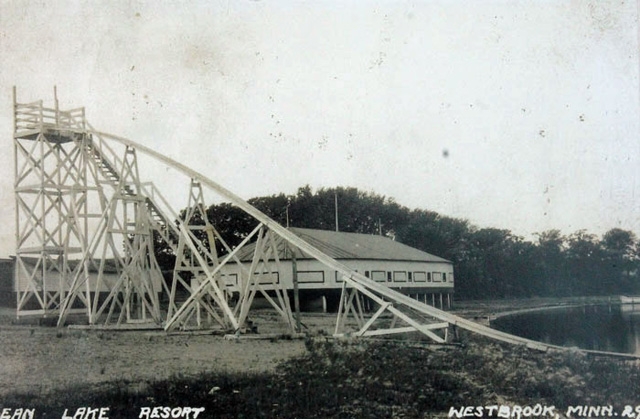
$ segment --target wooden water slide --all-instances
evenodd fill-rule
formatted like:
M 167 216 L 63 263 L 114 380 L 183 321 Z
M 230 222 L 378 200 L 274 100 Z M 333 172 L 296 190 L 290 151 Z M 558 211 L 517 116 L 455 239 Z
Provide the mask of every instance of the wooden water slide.
M 145 190 L 137 177 L 137 165 L 134 151 L 143 153 L 189 177 L 200 184 L 244 211 L 259 222 L 258 240 L 267 240 L 275 247 L 274 235 L 335 271 L 343 277 L 343 286 L 334 335 L 372 336 L 417 331 L 438 342 L 445 342 L 450 329 L 459 328 L 496 340 L 540 350 L 560 350 L 564 348 L 519 337 L 493 329 L 422 303 L 368 278 L 337 261 L 294 234 L 233 193 L 202 174 L 152 149 L 125 138 L 95 130 L 85 119 L 83 108 L 64 112 L 58 109 L 57 96 L 55 109 L 44 108 L 41 101 L 28 104 L 17 104 L 14 89 L 15 132 L 16 148 L 25 161 L 20 166 L 25 172 L 16 183 L 47 168 L 44 163 L 40 164 L 30 153 L 44 148 L 25 147 L 20 141 L 38 140 L 47 143 L 46 153 L 37 157 L 43 161 L 58 157 L 56 175 L 46 174 L 45 179 L 73 180 L 77 183 L 70 186 L 61 180 L 59 185 L 46 185 L 54 188 L 53 195 L 72 190 L 102 190 L 96 173 L 96 185 L 92 186 L 83 178 L 59 174 L 60 167 L 69 171 L 84 169 L 67 164 L 72 160 L 68 151 L 61 152 L 63 143 L 75 144 L 79 148 L 72 153 L 85 153 L 88 161 L 93 162 L 108 182 L 123 186 L 117 199 L 144 200 L 150 212 L 150 220 L 143 221 L 158 231 L 163 226 L 169 231 L 162 237 L 171 244 L 173 236 L 180 236 L 193 255 L 199 259 L 199 268 L 205 275 L 199 286 L 192 288 L 187 284 L 182 285 L 192 293 L 186 302 L 178 308 L 172 299 L 168 318 L 160 318 L 158 301 L 149 301 L 149 312 L 158 312 L 155 321 L 169 331 L 184 325 L 186 317 L 212 298 L 225 316 L 218 322 L 224 327 L 239 330 L 246 318 L 253 296 L 261 284 L 254 279 L 254 266 L 269 259 L 269 251 L 256 252 L 252 268 L 248 273 L 241 304 L 234 308 L 229 307 L 220 286 L 214 278 L 222 267 L 251 236 L 233 250 L 227 247 L 228 255 L 221 261 L 213 254 L 208 254 L 208 260 L 213 261 L 213 267 L 199 253 L 206 252 L 186 225 L 182 223 L 179 229 L 171 223 L 177 216 L 164 215 L 159 209 L 162 198 Z M 89 283 L 88 267 L 73 272 L 69 290 L 62 286 L 57 290 L 43 292 L 56 301 L 42 305 L 40 312 L 60 313 L 59 325 L 63 324 L 66 312 L 78 295 L 83 300 L 91 325 L 103 310 L 96 311 L 96 304 L 90 305 L 90 290 L 87 284 L 86 296 L 81 295 L 80 285 Z M 44 229 L 44 219 L 49 213 L 40 214 L 35 206 L 26 208 L 29 219 L 23 241 L 31 234 L 48 237 L 57 232 Z M 93 136 L 100 138 L 100 144 L 112 141 L 126 147 L 125 157 L 133 157 L 128 166 L 112 152 L 109 156 L 104 155 L 111 147 L 95 148 L 94 142 L 82 142 Z M 277 294 L 280 304 L 272 304 L 291 325 L 291 311 L 285 293 Z M 129 169 L 131 181 L 138 186 L 140 196 L 133 196 L 133 192 L 119 176 L 116 167 Z M 29 289 L 23 293 L 24 299 L 32 295 L 39 298 L 37 277 L 34 272 L 29 278 Z M 345 318 L 352 314 L 359 328 L 355 331 L 344 332 Z M 366 314 L 361 304 L 366 296 L 375 308 L 373 315 Z M 85 263 L 95 253 L 93 245 L 84 244 Z M 595 351 L 585 351 L 596 354 L 638 358 L 638 356 Z M 149 276 L 149 268 L 141 265 L 138 270 L 141 277 Z M 124 303 L 114 297 L 110 312 L 119 304 L 124 313 Z M 16 188 L 19 192 L 32 193 L 32 186 Z M 111 204 L 100 194 L 102 206 L 106 208 Z M 70 218 L 58 208 L 61 222 Z M 207 307 L 214 318 L 219 314 L 213 307 Z M 82 214 L 87 219 L 95 215 L 86 211 Z M 110 296 L 122 290 L 113 286 Z M 269 230 L 269 236 L 262 236 L 262 228 Z M 147 278 L 146 286 L 151 290 L 155 289 Z M 142 254 L 140 249 L 132 249 L 135 255 Z M 51 305 L 58 302 L 59 309 L 51 309 Z M 105 209 L 101 221 L 108 220 Z M 41 248 L 44 255 L 49 249 L 45 246 Z M 60 148 L 58 155 L 52 151 L 56 147 Z M 104 257 L 99 271 L 103 273 Z M 267 299 L 271 298 L 269 294 L 261 290 Z M 34 224 L 32 218 L 43 220 Z M 140 288 L 139 294 L 144 294 L 146 289 Z M 156 297 L 155 290 L 148 295 Z M 67 245 L 63 254 L 69 253 Z
M 374 281 L 351 269 L 320 251 L 285 228 L 235 194 L 204 175 L 152 149 L 125 138 L 98 131 L 89 125 L 89 133 L 133 148 L 167 165 L 200 182 L 250 215 L 289 243 L 342 275 L 346 287 L 357 290 L 380 304 L 381 308 L 367 323 L 361 333 L 354 334 L 364 336 L 374 333 L 369 332 L 370 323 L 373 323 L 382 311 L 387 310 L 403 319 L 409 326 L 401 329 L 407 331 L 413 329 L 434 338 L 433 329 L 440 327 L 457 327 L 499 341 L 544 351 L 563 348 L 516 336 L 493 329 L 422 303 Z M 172 326 L 169 320 L 164 329 L 170 330 Z M 425 318 L 429 318 L 432 322 L 424 323 Z

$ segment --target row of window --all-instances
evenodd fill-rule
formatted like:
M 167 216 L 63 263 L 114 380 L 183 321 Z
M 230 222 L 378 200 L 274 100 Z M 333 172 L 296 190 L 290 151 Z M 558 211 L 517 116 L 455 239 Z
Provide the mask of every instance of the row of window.
M 434 272 L 416 271 L 412 272 L 402 271 L 365 271 L 365 276 L 372 279 L 377 282 L 417 282 L 415 283 L 424 282 L 447 282 L 447 273 L 443 272 Z M 450 275 L 449 280 L 453 281 L 452 275 Z
M 365 276 L 377 282 L 400 283 L 440 283 L 453 282 L 453 275 L 442 272 L 410 271 L 381 271 L 378 270 L 368 271 L 363 272 Z M 325 283 L 324 271 L 298 271 L 298 279 L 299 283 Z M 263 285 L 270 284 L 278 284 L 280 280 L 278 271 L 270 273 L 255 273 L 258 277 L 258 283 Z M 237 274 L 227 274 L 227 286 L 238 285 L 238 279 Z M 337 272 L 335 272 L 335 278 L 336 282 L 342 282 L 342 276 Z
M 412 282 L 415 283 L 440 283 L 453 282 L 453 275 L 442 272 L 410 271 L 367 271 L 363 272 L 366 277 L 372 279 L 377 282 L 402 283 Z M 336 271 L 336 282 L 341 282 L 342 280 L 339 274 Z

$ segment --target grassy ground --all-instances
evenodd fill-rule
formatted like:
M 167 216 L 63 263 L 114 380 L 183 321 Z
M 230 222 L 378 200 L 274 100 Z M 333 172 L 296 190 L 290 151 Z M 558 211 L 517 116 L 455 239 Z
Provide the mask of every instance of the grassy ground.
M 634 405 L 640 401 L 640 370 L 636 364 L 624 361 L 591 357 L 578 352 L 541 353 L 523 348 L 499 344 L 470 336 L 462 336 L 459 345 L 435 347 L 420 341 L 342 341 L 318 337 L 306 339 L 306 354 L 283 362 L 276 371 L 259 373 L 208 373 L 191 377 L 176 376 L 168 380 L 150 381 L 132 391 L 128 382 L 122 380 L 104 384 L 97 388 L 67 388 L 47 394 L 8 394 L 2 403 L 3 407 L 29 406 L 44 414 L 38 417 L 60 417 L 64 410 L 84 406 L 110 406 L 109 418 L 139 417 L 140 407 L 167 406 L 205 407 L 205 412 L 199 417 L 238 418 L 425 418 L 446 417 L 450 407 L 498 405 L 554 405 L 558 414 L 565 412 L 568 406 L 585 405 L 611 405 L 620 413 L 625 405 Z

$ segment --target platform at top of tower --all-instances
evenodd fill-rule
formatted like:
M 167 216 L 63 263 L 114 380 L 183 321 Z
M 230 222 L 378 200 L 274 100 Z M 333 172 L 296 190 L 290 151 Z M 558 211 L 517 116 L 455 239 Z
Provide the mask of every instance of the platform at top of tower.
M 60 128 L 53 125 L 44 124 L 33 129 L 23 129 L 14 133 L 14 138 L 18 139 L 35 140 L 38 138 L 41 133 L 47 141 L 54 143 L 65 143 L 78 140 L 85 130 L 66 128 Z
M 13 138 L 20 139 L 36 140 L 42 133 L 47 141 L 57 143 L 64 143 L 73 141 L 78 139 L 85 131 L 86 124 L 84 108 L 78 108 L 64 111 L 57 108 L 47 108 L 43 106 L 42 101 L 32 102 L 34 103 L 22 104 L 14 103 L 14 123 L 15 129 Z

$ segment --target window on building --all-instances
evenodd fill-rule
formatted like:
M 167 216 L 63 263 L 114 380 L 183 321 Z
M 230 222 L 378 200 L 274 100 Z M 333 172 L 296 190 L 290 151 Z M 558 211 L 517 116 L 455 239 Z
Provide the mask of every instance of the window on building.
M 325 283 L 324 275 L 324 271 L 298 271 L 298 283 Z
M 231 287 L 239 285 L 238 284 L 238 275 L 234 273 L 235 274 L 225 274 L 221 275 L 222 281 L 222 282 L 226 284 L 227 287 Z
M 413 278 L 414 282 L 425 282 L 427 281 L 427 277 L 426 272 L 414 272 L 413 274 Z
M 372 271 L 371 273 L 372 277 L 371 277 L 374 281 L 379 282 L 385 282 L 385 271 Z
M 387 272 L 387 281 L 390 282 L 392 281 L 392 272 L 388 271 L 390 272 Z
M 279 284 L 279 272 L 255 272 L 254 275 L 257 279 L 257 282 L 261 285 L 275 284 Z
M 405 271 L 394 271 L 393 276 L 394 283 L 395 282 L 406 282 L 407 280 L 407 275 Z
M 343 276 L 345 276 L 337 271 L 335 271 L 335 279 L 336 283 L 340 283 L 343 282 Z M 357 269 L 355 271 L 356 273 L 359 272 Z

